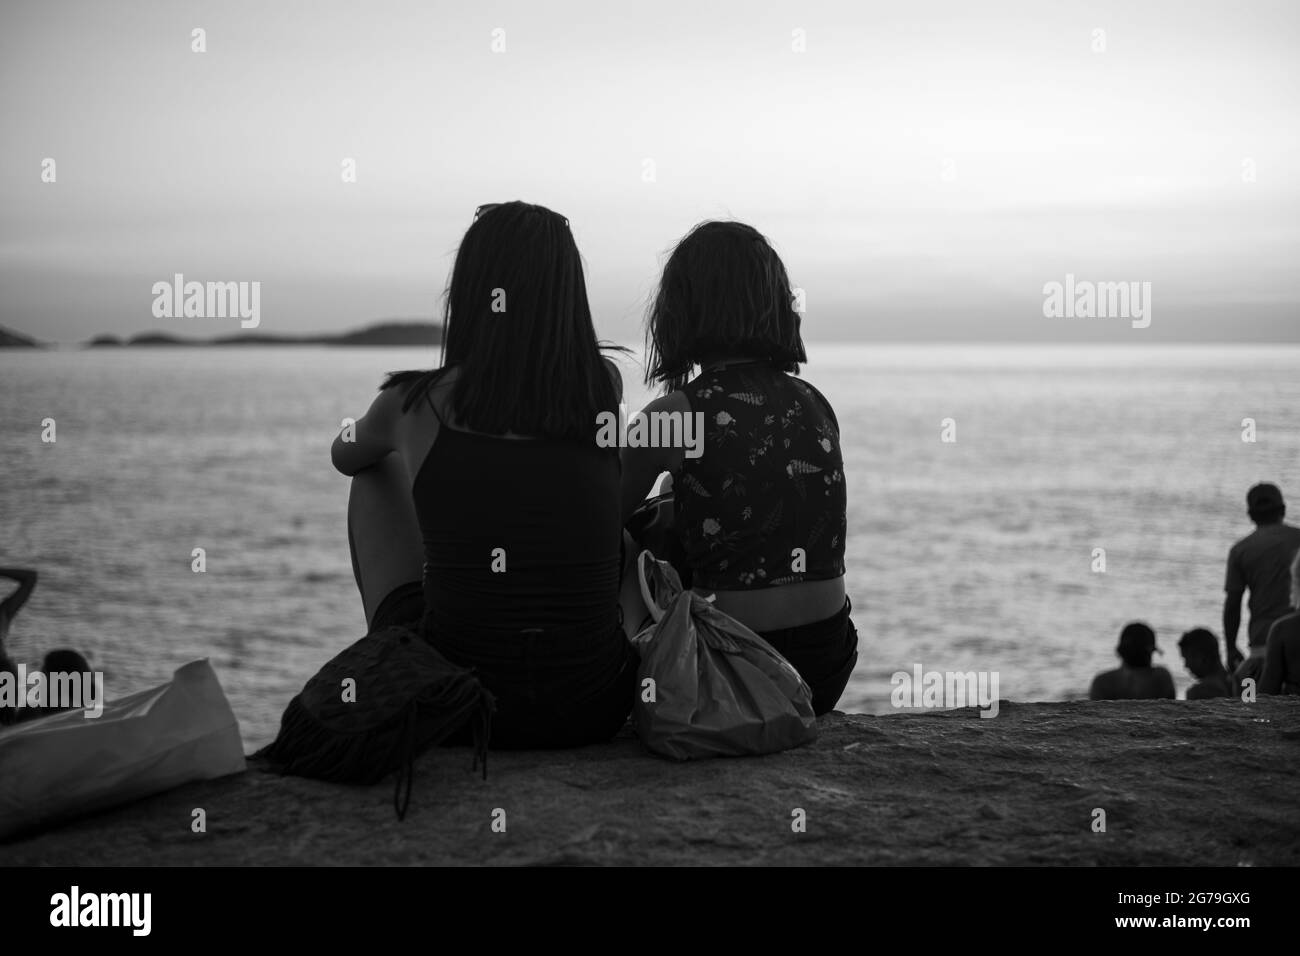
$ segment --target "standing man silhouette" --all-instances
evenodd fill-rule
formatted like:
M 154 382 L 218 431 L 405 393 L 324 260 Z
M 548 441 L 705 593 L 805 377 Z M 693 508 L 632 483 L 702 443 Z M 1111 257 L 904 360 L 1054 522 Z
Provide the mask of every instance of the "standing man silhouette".
M 1272 622 L 1292 611 L 1290 600 L 1290 565 L 1300 547 L 1300 529 L 1285 523 L 1285 504 L 1280 490 L 1271 483 L 1259 483 L 1247 492 L 1248 512 L 1257 529 L 1233 545 L 1227 559 L 1223 621 L 1229 670 L 1235 668 L 1234 678 L 1239 683 L 1250 677 L 1259 683 L 1265 660 L 1266 642 Z M 1248 657 L 1244 659 L 1236 644 L 1241 617 L 1242 596 L 1249 590 Z

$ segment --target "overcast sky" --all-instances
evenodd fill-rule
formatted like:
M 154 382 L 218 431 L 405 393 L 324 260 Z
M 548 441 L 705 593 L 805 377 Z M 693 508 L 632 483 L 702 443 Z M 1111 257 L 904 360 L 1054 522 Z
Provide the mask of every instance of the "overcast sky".
M 344 330 L 384 317 L 434 315 L 454 248 L 478 203 L 523 198 L 567 214 L 584 255 L 600 334 L 634 340 L 663 252 L 696 221 L 719 216 L 747 220 L 771 237 L 807 296 L 806 333 L 811 340 L 1298 340 L 1300 4 L 1285 2 L 1008 3 L 610 2 L 136 2 L 3 0 L 0 17 L 0 324 L 56 343 L 156 329 L 194 336 L 239 332 L 236 319 L 154 319 L 151 285 L 180 271 L 190 280 L 261 281 L 261 332 Z M 1152 325 L 1138 331 L 1122 320 L 1044 318 L 1042 285 L 1069 274 L 1092 281 L 1151 281 Z M 357 182 L 342 183 L 343 159 L 356 159 Z M 192 29 L 206 30 L 206 53 L 192 52 Z M 57 182 L 41 182 L 43 159 L 55 159 Z

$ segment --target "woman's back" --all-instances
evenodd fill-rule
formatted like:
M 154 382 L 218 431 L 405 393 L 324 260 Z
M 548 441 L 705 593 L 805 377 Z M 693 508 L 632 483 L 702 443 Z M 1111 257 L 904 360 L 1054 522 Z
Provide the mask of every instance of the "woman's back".
M 412 495 L 424 545 L 425 626 L 471 627 L 505 631 L 585 625 L 604 627 L 617 610 L 620 564 L 619 466 L 616 453 L 601 449 L 592 444 L 561 440 L 485 435 L 457 428 L 450 402 L 454 370 L 426 394 L 423 408 L 411 416 L 405 442 L 413 480 Z
M 444 425 L 413 483 L 413 496 L 425 548 L 426 623 L 491 627 L 507 630 L 606 622 L 617 606 L 620 564 L 619 471 L 617 457 L 593 447 L 541 439 L 515 440 L 454 430 Z
M 705 370 L 682 389 L 693 412 L 704 415 L 703 455 L 684 459 L 675 483 L 677 531 L 693 574 L 693 586 L 714 590 L 747 590 L 839 578 L 845 573 L 846 493 L 838 425 L 830 405 L 812 386 L 763 362 L 750 362 Z
M 449 662 L 472 669 L 494 697 L 493 746 L 568 746 L 609 739 L 622 725 L 632 705 L 636 657 L 619 624 L 620 481 L 617 451 L 596 448 L 596 416 L 618 406 L 622 380 L 602 353 L 591 318 L 581 259 L 566 218 L 542 206 L 515 201 L 479 205 L 457 251 L 445 299 L 440 369 L 390 373 L 367 413 L 338 435 L 331 452 L 336 469 L 353 477 L 348 506 L 349 543 L 358 587 L 371 631 L 414 626 Z
M 686 414 L 703 428 L 702 455 L 682 449 L 629 448 L 624 457 L 623 512 L 629 516 L 663 470 L 674 475 L 675 528 L 694 590 L 711 593 L 715 607 L 759 633 L 797 668 L 813 693 L 814 711 L 824 713 L 839 700 L 857 659 L 856 634 L 845 589 L 846 493 L 837 421 L 829 404 L 812 386 L 794 377 L 807 357 L 800 332 L 802 312 L 784 264 L 764 235 L 745 223 L 712 221 L 699 224 L 676 245 L 666 262 L 647 319 L 647 383 L 663 385 L 665 394 L 646 408 L 650 414 Z

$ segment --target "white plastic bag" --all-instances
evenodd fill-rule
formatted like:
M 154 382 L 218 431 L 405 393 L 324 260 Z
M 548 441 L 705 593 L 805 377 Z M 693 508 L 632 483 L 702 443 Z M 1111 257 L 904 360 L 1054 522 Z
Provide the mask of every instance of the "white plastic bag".
M 190 662 L 177 669 L 170 683 L 104 704 L 102 716 L 90 719 L 78 708 L 17 725 L 0 732 L 0 839 L 68 817 L 137 799 L 195 780 L 209 779 L 243 771 L 246 766 L 238 723 L 207 659 Z

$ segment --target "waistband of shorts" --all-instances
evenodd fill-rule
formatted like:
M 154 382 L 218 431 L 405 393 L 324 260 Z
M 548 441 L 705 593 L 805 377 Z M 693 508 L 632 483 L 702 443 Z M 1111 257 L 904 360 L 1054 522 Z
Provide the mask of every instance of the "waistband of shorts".
M 830 632 L 846 626 L 852 610 L 851 601 L 846 595 L 845 603 L 841 610 L 835 614 L 824 619 L 797 626 L 774 630 L 756 631 L 761 637 L 767 639 L 771 637 L 786 638 L 798 635 L 819 633 L 823 631 Z

